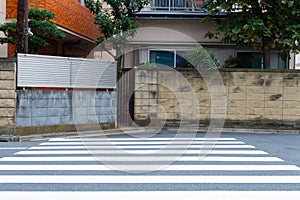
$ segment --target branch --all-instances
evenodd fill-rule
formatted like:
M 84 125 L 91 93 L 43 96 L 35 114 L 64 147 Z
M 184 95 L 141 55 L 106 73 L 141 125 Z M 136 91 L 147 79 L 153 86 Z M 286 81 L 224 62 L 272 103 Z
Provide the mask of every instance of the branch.
M 101 48 L 104 50 L 111 56 L 116 60 L 117 56 L 112 53 L 103 45 L 101 45 Z

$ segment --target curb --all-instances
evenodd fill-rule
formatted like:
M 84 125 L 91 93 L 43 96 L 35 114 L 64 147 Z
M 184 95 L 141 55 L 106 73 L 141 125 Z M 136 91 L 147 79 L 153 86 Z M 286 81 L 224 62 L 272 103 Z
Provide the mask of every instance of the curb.
M 81 134 L 85 136 L 93 136 L 101 134 L 99 131 L 84 131 L 80 133 L 76 132 L 62 132 L 42 134 L 35 134 L 24 136 L 4 135 L 0 136 L 0 142 L 19 142 L 39 140 L 43 140 L 58 137 L 63 137 L 80 136 Z M 214 129 L 218 131 L 222 130 L 222 134 L 232 133 L 247 134 L 259 134 L 280 135 L 300 135 L 300 130 L 288 130 L 266 129 L 259 129 L 227 128 L 221 129 Z M 110 129 L 102 130 L 105 135 L 116 135 L 126 133 L 135 133 L 147 131 L 155 131 L 155 128 L 149 129 L 145 128 L 129 127 L 124 128 L 114 129 Z M 204 127 L 199 128 L 195 127 L 191 127 L 189 128 L 187 127 L 181 130 L 185 131 L 189 131 L 191 130 L 204 133 L 208 130 L 202 128 Z M 165 128 L 161 130 L 177 130 L 177 128 Z

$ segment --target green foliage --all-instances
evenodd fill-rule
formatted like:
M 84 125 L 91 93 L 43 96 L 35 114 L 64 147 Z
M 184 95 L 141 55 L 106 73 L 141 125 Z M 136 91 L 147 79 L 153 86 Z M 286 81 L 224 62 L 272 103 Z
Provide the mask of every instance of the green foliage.
M 140 63 L 135 66 L 140 67 L 148 67 L 155 68 L 158 66 L 154 63 L 150 62 L 145 62 L 147 63 Z
M 239 62 L 240 62 L 238 58 L 231 56 L 225 61 L 225 62 L 223 67 L 228 68 L 235 68 L 239 66 Z
M 138 22 L 130 18 L 130 15 L 141 10 L 143 7 L 149 3 L 149 0 L 105 0 L 101 1 L 97 0 L 85 0 L 85 5 L 94 15 L 95 24 L 98 26 L 103 35 L 103 36 L 99 37 L 96 42 L 105 46 L 104 42 L 108 43 L 114 47 L 119 53 L 124 47 L 127 42 L 128 42 L 130 37 L 134 36 L 138 27 Z M 103 9 L 103 3 L 106 3 L 111 9 Z M 115 58 L 121 55 L 116 55 Z
M 274 1 L 260 0 L 220 0 L 216 1 L 212 1 L 206 5 L 211 14 L 207 19 L 210 20 L 214 20 L 216 16 L 222 13 L 225 14 L 223 19 L 215 20 L 216 24 L 216 32 L 208 32 L 205 36 L 209 38 L 218 38 L 218 36 L 222 36 L 222 41 L 226 43 L 235 43 L 240 47 L 251 47 L 255 46 L 257 49 L 257 43 L 261 44 L 258 50 L 260 50 L 263 54 L 267 50 L 274 49 L 279 51 L 284 59 L 289 56 L 289 50 L 296 52 L 300 52 L 300 47 L 295 45 L 296 40 L 300 41 L 300 1 L 288 0 L 278 0 Z
M 216 59 L 214 55 L 208 53 L 206 49 L 200 45 L 188 51 L 187 56 L 189 63 L 196 68 L 199 69 L 213 70 L 218 68 L 218 60 Z
M 49 45 L 48 40 L 52 38 L 60 39 L 64 37 L 65 36 L 63 32 L 57 28 L 57 26 L 52 22 L 50 20 L 55 18 L 54 14 L 48 11 L 44 10 L 40 10 L 31 8 L 28 13 L 30 31 L 34 34 L 28 36 L 29 46 L 29 52 L 31 53 L 35 53 L 38 47 L 43 46 L 41 47 Z M 5 37 L 1 37 L 0 40 L 0 44 L 7 43 L 15 44 L 15 39 L 16 25 L 16 21 L 14 21 L 10 23 L 5 23 L 0 25 L 0 31 L 4 33 Z

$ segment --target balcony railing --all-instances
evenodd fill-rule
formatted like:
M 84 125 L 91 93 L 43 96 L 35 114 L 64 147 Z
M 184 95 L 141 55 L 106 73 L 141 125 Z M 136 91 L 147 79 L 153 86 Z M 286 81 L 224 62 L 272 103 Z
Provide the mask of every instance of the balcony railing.
M 145 7 L 144 11 L 202 11 L 203 9 L 203 7 L 208 0 L 152 0 L 149 5 L 150 6 Z

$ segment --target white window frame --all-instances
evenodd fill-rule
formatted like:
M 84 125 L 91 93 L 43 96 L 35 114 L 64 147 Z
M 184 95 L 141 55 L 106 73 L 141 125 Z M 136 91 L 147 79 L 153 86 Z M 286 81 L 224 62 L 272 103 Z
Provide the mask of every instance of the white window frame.
M 177 51 L 188 51 L 192 49 L 192 47 L 190 48 L 187 47 L 183 48 L 149 48 L 148 51 L 148 62 L 150 62 L 150 52 L 153 51 L 164 51 L 173 52 L 174 54 L 173 68 L 176 69 L 176 61 Z

